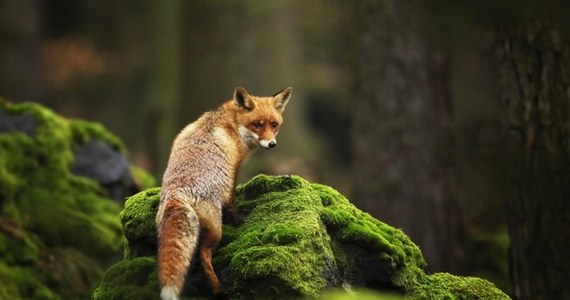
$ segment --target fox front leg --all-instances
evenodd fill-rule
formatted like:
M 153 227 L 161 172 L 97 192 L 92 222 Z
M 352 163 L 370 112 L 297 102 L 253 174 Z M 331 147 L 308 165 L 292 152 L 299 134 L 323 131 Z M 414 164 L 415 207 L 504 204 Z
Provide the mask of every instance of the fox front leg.
M 225 223 L 228 223 L 236 227 L 237 227 L 243 223 L 243 219 L 238 210 L 234 199 L 233 199 L 225 206 L 224 211 L 224 219 Z

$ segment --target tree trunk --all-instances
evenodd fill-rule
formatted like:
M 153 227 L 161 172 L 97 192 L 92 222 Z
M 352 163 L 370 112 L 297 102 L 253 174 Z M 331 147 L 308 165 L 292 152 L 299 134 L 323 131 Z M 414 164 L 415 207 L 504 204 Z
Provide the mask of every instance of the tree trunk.
M 500 49 L 503 57 L 502 72 L 502 90 L 506 106 L 507 120 L 510 131 L 510 138 L 513 188 L 512 197 L 509 201 L 509 214 L 511 273 L 516 299 L 570 299 L 570 264 L 567 257 L 570 252 L 570 235 L 568 228 L 570 221 L 570 81 L 570 54 L 567 40 L 563 41 L 557 30 L 542 21 L 501 30 Z
M 149 138 L 148 147 L 152 157 L 152 161 L 157 163 L 152 169 L 154 173 L 160 177 L 166 166 L 168 159 L 172 142 L 180 129 L 179 114 L 181 90 L 180 78 L 181 70 L 180 50 L 181 2 L 177 0 L 150 0 L 152 16 L 151 29 L 152 35 L 149 40 L 151 49 L 151 68 L 149 94 L 149 110 L 146 117 L 150 119 Z
M 362 25 L 359 35 L 360 41 L 357 63 L 357 96 L 355 106 L 353 139 L 355 168 L 353 182 L 353 197 L 362 208 L 391 225 L 402 228 L 421 248 L 431 271 L 461 271 L 463 251 L 460 244 L 462 234 L 460 213 L 454 198 L 455 194 L 452 127 L 452 110 L 449 92 L 449 63 L 445 53 L 438 49 L 430 49 L 420 35 L 422 1 L 406 2 L 394 0 L 379 1 L 361 1 L 358 12 Z

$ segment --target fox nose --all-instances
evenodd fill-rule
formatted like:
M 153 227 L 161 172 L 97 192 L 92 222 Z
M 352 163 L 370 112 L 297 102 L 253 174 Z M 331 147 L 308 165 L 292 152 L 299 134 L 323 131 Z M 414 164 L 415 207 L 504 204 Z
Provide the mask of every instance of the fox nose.
M 270 148 L 274 148 L 275 147 L 277 143 L 275 141 L 271 141 L 270 143 L 269 141 L 268 147 Z

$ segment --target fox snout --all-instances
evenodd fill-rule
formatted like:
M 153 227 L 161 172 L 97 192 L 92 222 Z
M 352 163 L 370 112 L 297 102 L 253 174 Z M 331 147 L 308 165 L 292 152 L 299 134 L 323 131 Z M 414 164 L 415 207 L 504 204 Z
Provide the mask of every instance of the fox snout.
M 239 126 L 239 132 L 240 136 L 249 148 L 252 149 L 258 146 L 268 150 L 274 148 L 277 144 L 275 136 L 270 137 L 269 139 L 263 138 L 258 134 L 248 129 L 244 126 Z
M 268 149 L 274 148 L 277 144 L 276 140 L 259 140 L 259 143 L 263 148 Z

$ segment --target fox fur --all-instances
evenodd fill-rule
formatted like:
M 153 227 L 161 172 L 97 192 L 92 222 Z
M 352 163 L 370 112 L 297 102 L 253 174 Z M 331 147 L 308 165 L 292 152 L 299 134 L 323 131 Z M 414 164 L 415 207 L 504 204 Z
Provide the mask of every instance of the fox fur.
M 217 109 L 205 113 L 194 122 L 186 126 L 174 140 L 168 164 L 163 176 L 160 200 L 156 221 L 158 232 L 158 274 L 162 300 L 179 299 L 189 267 L 197 247 L 203 268 L 214 295 L 221 294 L 223 290 L 212 264 L 212 255 L 222 237 L 222 207 L 226 208 L 232 220 L 237 221 L 237 212 L 234 201 L 235 187 L 238 170 L 250 151 L 258 147 L 269 149 L 276 145 L 276 137 L 283 121 L 282 114 L 291 96 L 292 90 L 290 86 L 271 97 L 262 97 L 252 96 L 245 88 L 237 87 L 234 92 L 233 99 L 225 102 Z

